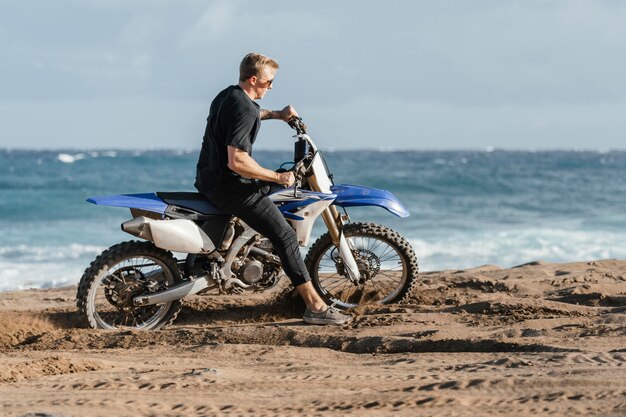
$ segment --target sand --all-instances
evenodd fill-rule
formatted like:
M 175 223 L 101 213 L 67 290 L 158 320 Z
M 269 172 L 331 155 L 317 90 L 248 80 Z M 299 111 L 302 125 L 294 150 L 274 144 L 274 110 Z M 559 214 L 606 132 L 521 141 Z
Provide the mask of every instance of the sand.
M 564 264 L 533 263 L 509 269 L 487 266 L 467 270 L 424 273 L 408 302 L 389 306 L 367 306 L 356 310 L 354 323 L 343 327 L 307 326 L 301 320 L 301 305 L 285 294 L 242 296 L 207 296 L 190 298 L 175 325 L 159 332 L 99 331 L 84 328 L 76 317 L 74 304 L 75 288 L 24 291 L 0 293 L 0 416 L 235 416 L 312 415 L 397 416 L 575 415 L 626 416 L 626 275 L 626 261 L 604 260 Z

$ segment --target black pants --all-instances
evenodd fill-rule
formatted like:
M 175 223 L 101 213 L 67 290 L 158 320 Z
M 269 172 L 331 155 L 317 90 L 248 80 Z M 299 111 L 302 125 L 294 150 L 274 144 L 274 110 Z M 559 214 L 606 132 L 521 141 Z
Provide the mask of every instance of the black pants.
M 223 190 L 207 197 L 217 207 L 238 217 L 259 233 L 270 240 L 280 259 L 284 270 L 294 286 L 300 285 L 310 281 L 310 276 L 302 259 L 295 231 L 287 222 L 284 217 L 272 201 L 262 191 L 255 187 L 248 192 Z

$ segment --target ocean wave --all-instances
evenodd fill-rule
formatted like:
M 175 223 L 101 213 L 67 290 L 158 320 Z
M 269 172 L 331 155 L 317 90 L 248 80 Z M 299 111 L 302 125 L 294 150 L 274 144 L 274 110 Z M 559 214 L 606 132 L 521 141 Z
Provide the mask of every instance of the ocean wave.
M 77 162 L 75 161 L 81 160 L 85 158 L 85 154 L 81 153 L 78 153 L 73 155 L 65 153 L 59 153 L 57 156 L 57 160 L 58 160 L 63 163 L 68 163 L 66 164 Z
M 517 230 L 505 230 L 476 233 L 452 233 L 443 238 L 419 238 L 408 236 L 410 242 L 416 251 L 421 271 L 470 268 L 486 264 L 494 264 L 503 267 L 510 267 L 532 261 L 542 260 L 549 262 L 573 262 L 612 258 L 626 258 L 626 249 L 622 244 L 623 234 L 598 231 L 529 228 Z M 13 247 L 0 247 L 0 291 L 34 288 L 46 288 L 77 284 L 85 268 L 105 248 L 93 245 L 70 244 L 65 246 L 34 246 L 20 245 Z
M 77 161 L 85 159 L 86 155 L 83 153 L 70 154 L 64 153 L 59 153 L 57 156 L 57 160 L 64 163 L 73 163 Z
M 105 249 L 100 246 L 76 244 L 70 244 L 63 246 L 37 246 L 19 245 L 12 247 L 0 247 L 0 291 L 17 290 L 31 288 L 50 288 L 77 284 L 83 272 L 93 259 Z
M 119 154 L 115 151 L 92 151 L 88 153 L 90 157 L 94 158 L 105 157 L 114 158 Z
M 100 253 L 104 248 L 100 246 L 92 245 L 84 245 L 75 243 L 64 246 L 31 246 L 22 244 L 14 246 L 4 247 L 0 247 L 0 260 L 27 262 L 40 262 L 61 261 L 79 259 L 87 255 L 94 256 Z
M 55 288 L 64 286 L 77 284 L 85 268 L 84 265 L 51 262 L 45 263 L 31 264 L 15 262 L 8 262 L 0 261 L 0 291 L 9 291 L 33 288 Z
M 103 157 L 104 158 L 114 158 L 118 156 L 118 151 L 90 151 L 86 153 L 77 153 L 73 154 L 65 153 L 59 153 L 56 158 L 59 161 L 63 163 L 70 164 L 83 159 L 90 158 L 94 159 Z
M 417 254 L 421 270 L 428 271 L 447 269 L 462 269 L 487 264 L 494 264 L 503 267 L 510 267 L 532 261 L 542 260 L 549 262 L 571 262 L 613 258 L 626 258 L 626 248 L 622 245 L 623 237 L 621 233 L 615 233 L 554 229 L 525 229 L 467 234 L 458 233 L 449 235 L 443 239 L 408 238 Z

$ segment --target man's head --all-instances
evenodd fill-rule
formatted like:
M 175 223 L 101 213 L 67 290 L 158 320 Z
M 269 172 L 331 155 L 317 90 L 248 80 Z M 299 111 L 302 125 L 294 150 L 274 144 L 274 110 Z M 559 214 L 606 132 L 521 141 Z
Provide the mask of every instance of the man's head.
M 239 83 L 246 92 L 250 95 L 252 99 L 262 99 L 266 92 L 272 88 L 272 83 L 275 75 L 280 65 L 273 59 L 258 53 L 249 53 L 242 60 L 240 66 L 240 72 Z

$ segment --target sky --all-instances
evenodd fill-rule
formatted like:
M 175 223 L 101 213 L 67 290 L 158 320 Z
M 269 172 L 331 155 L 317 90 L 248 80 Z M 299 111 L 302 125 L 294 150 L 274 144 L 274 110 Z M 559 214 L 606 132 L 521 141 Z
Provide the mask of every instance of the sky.
M 200 148 L 210 102 L 221 89 L 237 82 L 239 61 L 252 50 L 271 56 L 281 64 L 272 89 L 260 103 L 262 108 L 279 109 L 291 103 L 303 118 L 319 147 L 337 149 L 563 149 L 625 149 L 626 141 L 626 2 L 619 0 L 438 0 L 375 1 L 359 0 L 274 1 L 220 0 L 0 0 L 0 148 L 66 149 L 171 148 L 191 150 Z M 254 149 L 291 149 L 292 132 L 282 121 L 265 121 Z

